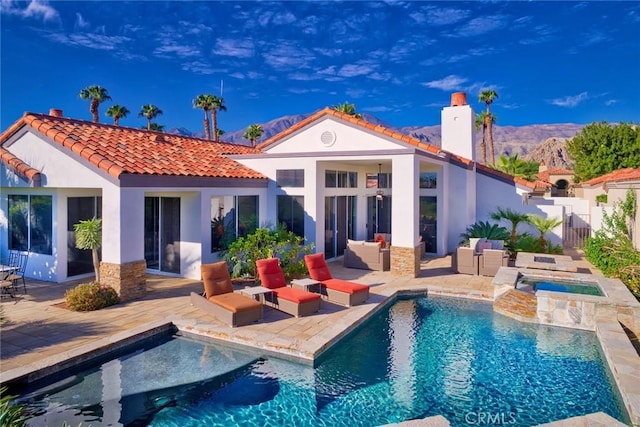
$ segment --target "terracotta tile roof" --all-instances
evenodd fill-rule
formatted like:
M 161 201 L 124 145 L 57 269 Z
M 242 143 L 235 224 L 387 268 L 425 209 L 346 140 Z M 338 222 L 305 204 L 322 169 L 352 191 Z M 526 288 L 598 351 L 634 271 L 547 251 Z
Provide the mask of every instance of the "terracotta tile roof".
M 11 153 L 3 147 L 0 146 L 0 161 L 6 164 L 14 172 L 30 181 L 35 186 L 40 186 L 41 180 L 41 175 L 40 171 L 32 167 Z
M 566 169 L 560 168 L 556 168 L 554 169 L 549 169 L 538 173 L 537 176 L 539 180 L 550 182 L 550 176 L 553 175 L 574 175 L 575 173 L 574 171 Z
M 260 152 L 252 147 L 226 143 L 218 143 L 196 138 L 118 126 L 32 113 L 26 113 L 23 117 L 0 135 L 0 145 L 4 144 L 10 137 L 24 126 L 29 127 L 83 158 L 116 178 L 123 174 L 212 177 L 217 178 L 247 178 L 264 179 L 265 176 L 225 156 L 229 154 L 249 154 Z
M 577 184 L 579 186 L 596 186 L 600 184 L 612 182 L 617 182 L 635 180 L 640 180 L 640 168 L 627 168 L 623 169 L 620 169 L 612 172 L 592 179 L 581 183 Z

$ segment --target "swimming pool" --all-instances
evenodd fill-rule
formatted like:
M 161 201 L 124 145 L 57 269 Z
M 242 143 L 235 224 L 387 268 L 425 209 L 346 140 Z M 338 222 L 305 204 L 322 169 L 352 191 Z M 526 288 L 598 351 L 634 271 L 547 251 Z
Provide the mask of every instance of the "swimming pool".
M 516 287 L 520 289 L 521 288 L 529 286 L 535 291 L 539 290 L 587 295 L 598 296 L 604 296 L 604 294 L 597 283 L 587 282 L 582 282 L 549 278 L 543 278 L 524 276 L 518 279 Z
M 317 368 L 181 337 L 171 337 L 81 373 L 58 379 L 58 383 L 26 393 L 23 398 L 42 412 L 30 425 L 62 425 L 63 420 L 72 425 L 141 425 L 164 426 L 237 425 L 293 425 L 298 426 L 377 425 L 441 414 L 454 425 L 466 425 L 488 415 L 512 425 L 533 425 L 601 410 L 624 422 L 626 415 L 604 365 L 598 341 L 592 332 L 525 324 L 494 314 L 490 304 L 455 299 L 422 297 L 400 300 L 374 317 L 327 353 Z

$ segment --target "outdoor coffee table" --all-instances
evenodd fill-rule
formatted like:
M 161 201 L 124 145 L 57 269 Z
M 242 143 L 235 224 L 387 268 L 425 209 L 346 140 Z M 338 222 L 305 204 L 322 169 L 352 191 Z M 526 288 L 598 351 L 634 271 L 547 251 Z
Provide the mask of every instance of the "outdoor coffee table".
M 304 278 L 302 279 L 295 279 L 291 281 L 290 286 L 296 288 L 309 292 L 313 292 L 317 293 L 319 292 L 320 282 L 309 278 Z
M 246 287 L 237 291 L 241 294 L 252 297 L 254 299 L 264 304 L 267 295 L 272 293 L 272 290 L 264 287 L 258 286 L 260 287 Z

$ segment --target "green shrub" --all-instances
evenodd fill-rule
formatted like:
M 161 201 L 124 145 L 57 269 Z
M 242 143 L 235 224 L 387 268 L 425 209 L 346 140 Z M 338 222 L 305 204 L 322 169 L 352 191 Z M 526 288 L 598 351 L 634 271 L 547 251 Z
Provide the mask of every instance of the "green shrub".
M 606 194 L 600 194 L 595 197 L 596 202 L 601 203 L 607 203 L 608 197 L 608 195 Z
M 612 214 L 603 213 L 603 228 L 595 232 L 593 236 L 587 239 L 584 249 L 586 258 L 596 267 L 602 271 L 605 276 L 619 278 L 640 301 L 640 251 L 635 249 L 631 240 L 631 224 L 635 218 L 636 212 L 636 197 L 633 191 L 629 190 L 624 201 L 615 204 Z
M 0 389 L 0 426 L 20 427 L 25 426 L 28 419 L 32 417 L 27 413 L 27 407 L 23 405 L 14 403 L 13 401 L 17 396 L 6 395 L 7 389 L 5 386 Z
M 281 227 L 273 229 L 267 228 L 259 228 L 253 233 L 238 239 L 231 243 L 227 251 L 223 254 L 223 258 L 231 268 L 231 277 L 257 277 L 255 260 L 270 258 L 279 258 L 281 266 L 287 280 L 305 275 L 307 270 L 304 260 L 304 255 L 312 253 L 314 247 L 313 244 L 305 244 L 305 239 Z
M 74 311 L 91 311 L 101 309 L 119 303 L 120 301 L 118 294 L 113 288 L 99 284 L 100 283 L 93 283 L 81 284 L 69 290 L 65 293 L 67 308 Z
M 479 221 L 467 227 L 465 233 L 461 234 L 463 241 L 460 243 L 468 244 L 470 238 L 485 238 L 488 240 L 497 240 L 510 241 L 510 234 L 507 229 L 496 224 L 491 224 L 488 222 Z

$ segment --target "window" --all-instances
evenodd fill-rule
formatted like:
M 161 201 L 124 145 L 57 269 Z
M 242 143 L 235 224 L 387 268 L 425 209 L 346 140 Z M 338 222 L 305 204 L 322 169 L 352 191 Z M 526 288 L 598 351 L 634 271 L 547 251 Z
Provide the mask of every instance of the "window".
M 254 232 L 258 226 L 258 196 L 221 196 L 211 198 L 211 251 L 214 252 L 228 248 L 229 244 L 238 238 L 243 237 Z
M 278 219 L 278 223 L 284 225 L 287 230 L 292 232 L 299 236 L 304 237 L 304 196 L 297 196 L 279 195 L 277 201 Z
M 276 170 L 276 182 L 279 187 L 304 187 L 304 169 L 296 169 L 292 170 Z
M 433 189 L 437 188 L 437 173 L 433 172 L 421 172 L 420 175 L 420 188 L 429 189 Z
M 8 199 L 9 213 L 9 249 L 23 251 L 30 251 L 36 253 L 50 255 L 52 254 L 52 196 L 48 196 L 34 195 L 30 196 L 24 195 L 9 195 Z
M 387 173 L 367 173 L 367 179 L 366 188 L 391 188 L 391 175 L 393 174 Z
M 325 188 L 357 188 L 357 172 L 338 171 L 332 170 L 326 170 L 325 173 Z
M 437 253 L 437 197 L 421 196 L 419 200 L 420 208 L 420 235 L 425 244 L 425 252 L 430 253 Z

